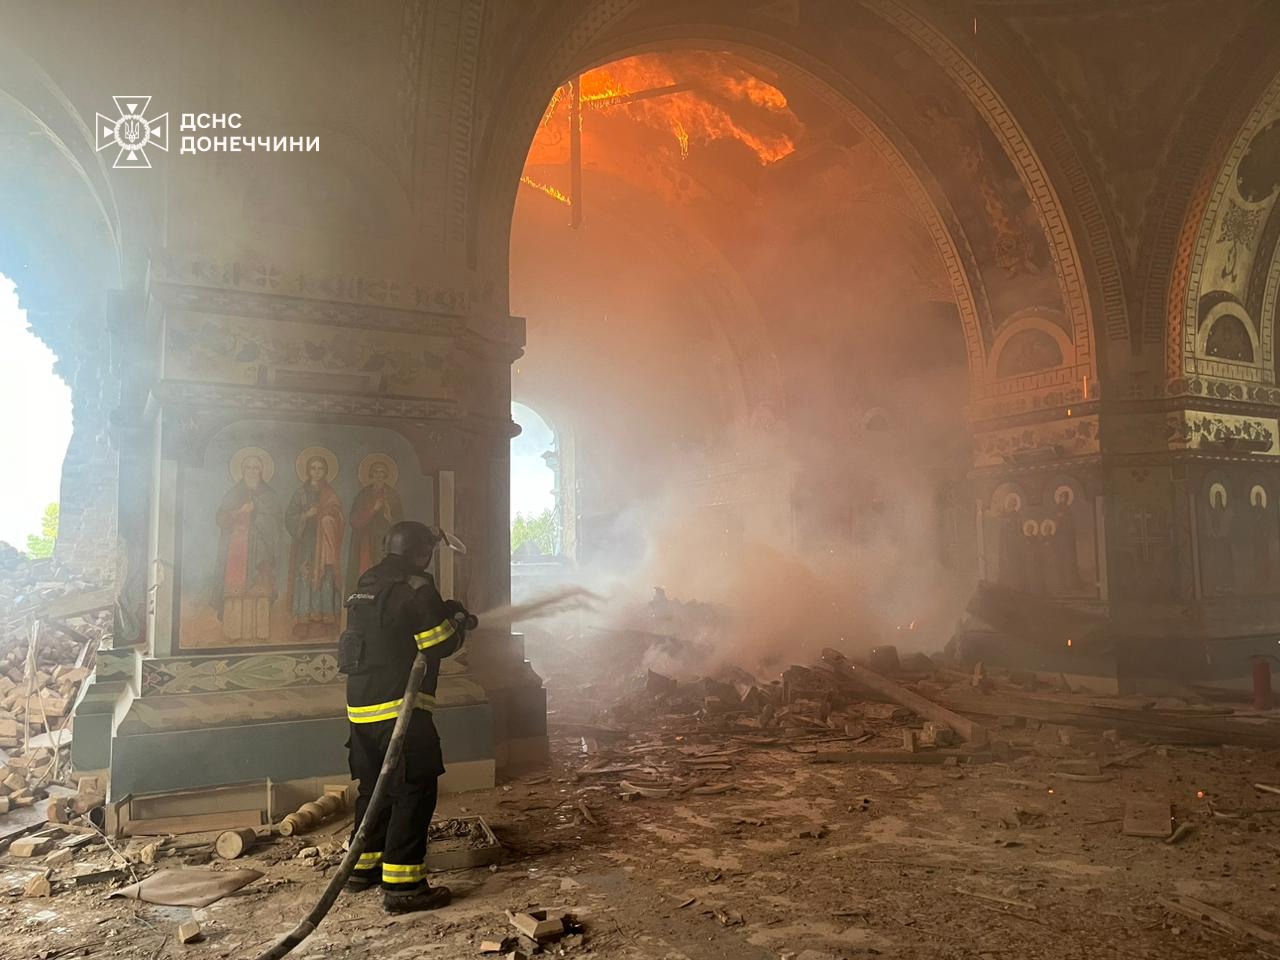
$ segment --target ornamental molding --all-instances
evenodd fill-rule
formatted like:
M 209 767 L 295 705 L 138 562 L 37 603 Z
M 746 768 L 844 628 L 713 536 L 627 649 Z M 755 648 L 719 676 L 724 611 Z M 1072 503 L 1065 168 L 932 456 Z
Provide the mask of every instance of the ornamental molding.
M 165 282 L 152 285 L 153 296 L 167 308 L 177 308 L 192 312 L 266 320 L 362 328 L 383 331 L 436 336 L 455 336 L 464 329 L 464 323 L 459 318 L 428 310 L 368 305 L 259 292 L 240 291 Z
M 356 394 L 342 394 L 209 384 L 188 381 L 162 380 L 153 387 L 152 396 L 162 406 L 182 406 L 206 410 L 211 407 L 233 408 L 246 414 L 268 418 L 292 415 L 412 419 L 417 420 L 459 420 L 465 415 L 459 401 L 445 398 L 424 399 Z
M 226 290 L 266 296 L 294 297 L 325 303 L 394 308 L 465 318 L 471 311 L 471 298 L 467 289 L 418 283 L 407 284 L 391 279 L 340 273 L 317 273 L 265 261 L 247 260 L 224 260 L 208 257 L 183 256 L 165 252 L 152 259 L 153 284 L 175 284 L 210 290 Z

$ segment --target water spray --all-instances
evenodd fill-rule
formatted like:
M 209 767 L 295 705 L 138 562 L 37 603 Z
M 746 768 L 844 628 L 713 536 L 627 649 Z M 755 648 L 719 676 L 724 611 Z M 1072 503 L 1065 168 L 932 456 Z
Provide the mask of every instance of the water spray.
M 590 609 L 603 600 L 601 596 L 581 586 L 568 586 L 541 595 L 522 604 L 508 604 L 480 613 L 479 618 L 488 627 L 508 627 L 514 623 L 545 619 L 576 610 Z

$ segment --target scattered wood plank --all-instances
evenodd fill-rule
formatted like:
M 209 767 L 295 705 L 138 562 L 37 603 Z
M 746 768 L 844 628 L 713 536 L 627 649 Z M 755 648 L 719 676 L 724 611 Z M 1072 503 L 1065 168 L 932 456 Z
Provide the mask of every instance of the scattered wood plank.
M 909 753 L 898 751 L 822 751 L 809 755 L 811 763 L 861 763 L 876 764 L 895 763 L 937 765 L 945 764 L 949 758 L 956 758 L 958 762 L 982 762 L 991 760 L 989 755 L 979 754 L 956 750 L 937 750 L 928 752 Z
M 1249 937 L 1274 946 L 1280 946 L 1280 935 L 1210 905 L 1186 896 L 1176 896 L 1171 898 L 1157 897 L 1157 902 L 1165 908 L 1201 922 L 1210 920 L 1229 932 L 1242 936 Z
M 944 724 L 954 730 L 960 738 L 972 744 L 981 745 L 989 742 L 986 728 L 970 719 L 936 703 L 865 667 L 854 664 L 838 651 L 828 648 L 822 654 L 823 663 L 839 676 L 853 683 L 871 690 L 911 710 L 923 718 Z
M 1171 805 L 1166 801 L 1138 800 L 1130 800 L 1125 803 L 1122 831 L 1124 835 L 1130 836 L 1166 839 L 1172 835 L 1173 822 Z
M 1106 760 L 1101 763 L 1101 768 L 1125 764 L 1146 754 L 1152 749 L 1152 745 L 1144 745 L 1144 746 L 1133 749 Z
M 1114 729 L 1127 738 L 1148 740 L 1155 744 L 1174 744 L 1195 746 L 1238 745 L 1267 749 L 1280 746 L 1280 723 L 1217 717 L 1139 709 L 1131 706 L 1106 705 L 1099 701 L 1037 693 L 1017 694 L 1005 690 L 982 696 L 965 688 L 952 687 L 942 696 L 949 707 L 982 717 L 1017 716 L 1056 725 L 1098 730 Z
M 1099 783 L 1113 781 L 1114 777 L 1104 774 L 1081 774 L 1059 771 L 1048 774 L 1051 778 L 1069 781 L 1089 783 Z
M 148 820 L 129 820 L 122 832 L 127 836 L 175 835 L 228 830 L 262 825 L 263 815 L 260 809 L 252 809 L 183 816 L 155 818 Z
M 15 857 L 30 858 L 44 855 L 51 848 L 53 841 L 48 837 L 24 837 L 13 841 L 9 848 L 9 853 Z

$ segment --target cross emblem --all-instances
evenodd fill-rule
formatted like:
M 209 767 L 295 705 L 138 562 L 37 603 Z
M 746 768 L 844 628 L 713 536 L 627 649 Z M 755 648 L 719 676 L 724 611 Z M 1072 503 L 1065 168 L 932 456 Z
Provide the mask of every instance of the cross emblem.
M 1143 509 L 1131 514 L 1130 531 L 1131 535 L 1130 540 L 1136 546 L 1140 559 L 1145 562 L 1151 562 L 1154 558 L 1153 547 L 1169 543 L 1171 538 L 1167 534 L 1161 533 L 1154 529 L 1157 518 L 1151 511 Z
M 144 117 L 151 100 L 150 96 L 112 96 L 119 115 L 115 118 L 96 113 L 96 150 L 101 152 L 110 148 L 118 148 L 118 153 L 112 165 L 114 169 L 149 169 L 151 165 L 146 153 L 146 147 L 151 146 L 167 152 L 169 148 L 168 127 L 168 112 L 149 118 Z

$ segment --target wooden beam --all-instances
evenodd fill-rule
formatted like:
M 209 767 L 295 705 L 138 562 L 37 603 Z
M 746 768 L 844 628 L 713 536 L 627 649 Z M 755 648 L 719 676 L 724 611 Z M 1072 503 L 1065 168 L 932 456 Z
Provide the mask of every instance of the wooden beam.
M 571 83 L 570 150 L 571 184 L 570 195 L 571 225 L 575 230 L 582 226 L 582 158 L 581 127 L 582 123 L 581 76 L 576 76 Z
M 952 729 L 964 740 L 975 745 L 982 745 L 988 742 L 988 733 L 985 727 L 922 696 L 864 666 L 854 664 L 838 651 L 826 647 L 822 655 L 823 662 L 840 677 L 881 695 L 911 710 L 922 718 L 944 724 Z
M 182 816 L 156 818 L 148 820 L 131 820 L 125 825 L 124 833 L 128 836 L 183 834 L 230 830 L 240 828 L 261 826 L 263 821 L 262 810 L 254 809 Z
M 651 88 L 631 93 L 586 100 L 584 105 L 589 109 L 600 109 L 692 91 L 698 89 L 694 83 L 684 82 L 659 87 Z
M 1157 897 L 1156 901 L 1167 909 L 1199 921 L 1210 920 L 1232 933 L 1249 937 L 1274 946 L 1280 946 L 1280 936 L 1267 929 L 1251 923 L 1210 905 L 1186 896 L 1174 898 Z

